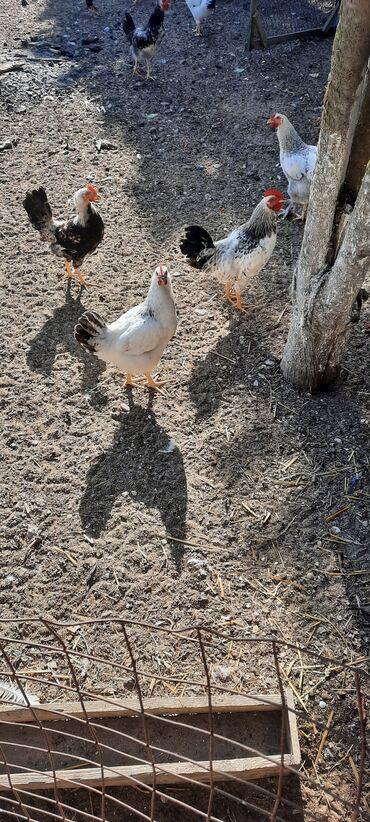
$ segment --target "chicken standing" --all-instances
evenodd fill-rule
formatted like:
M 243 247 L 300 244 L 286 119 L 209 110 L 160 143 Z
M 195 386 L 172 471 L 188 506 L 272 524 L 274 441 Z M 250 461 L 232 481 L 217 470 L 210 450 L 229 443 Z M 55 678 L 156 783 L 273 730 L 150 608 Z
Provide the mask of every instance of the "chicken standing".
M 88 185 L 76 192 L 73 197 L 74 205 L 78 215 L 66 222 L 54 220 L 45 189 L 41 187 L 27 192 L 23 203 L 33 228 L 40 233 L 41 240 L 50 244 L 51 251 L 59 257 L 63 256 L 68 280 L 75 275 L 81 285 L 86 286 L 86 282 L 79 270 L 86 256 L 92 254 L 102 241 L 104 234 L 104 225 L 101 217 L 93 204 L 100 198 L 94 185 Z M 72 272 L 71 264 L 72 262 L 74 271 Z
M 148 388 L 159 388 L 162 384 L 155 381 L 152 376 L 152 372 L 158 364 L 167 344 L 175 333 L 177 325 L 176 311 L 170 276 L 165 266 L 159 266 L 153 275 L 148 293 L 144 302 L 132 308 L 108 326 L 97 312 L 87 311 L 81 316 L 74 330 L 75 340 L 104 361 L 115 365 L 126 374 L 126 385 L 134 387 L 133 374 L 145 374 Z
M 130 51 L 131 56 L 134 62 L 133 71 L 134 74 L 138 73 L 139 62 L 145 61 L 147 70 L 146 79 L 153 79 L 151 72 L 152 62 L 165 33 L 164 26 L 164 19 L 165 13 L 170 9 L 170 0 L 159 0 L 149 19 L 148 23 L 146 27 L 139 26 L 135 27 L 134 21 L 131 15 L 127 11 L 123 23 L 123 29 L 131 46 Z
M 254 275 L 264 267 L 272 255 L 276 242 L 276 214 L 280 212 L 283 200 L 283 194 L 274 188 L 264 191 L 264 197 L 255 208 L 248 222 L 231 232 L 228 237 L 214 243 L 211 237 L 205 229 L 196 225 L 186 226 L 185 235 L 180 242 L 180 249 L 192 266 L 205 271 L 225 283 L 225 298 L 236 308 L 244 311 L 246 307 L 241 300 L 241 295 Z M 233 289 L 237 298 L 234 302 Z
M 303 210 L 299 218 L 304 219 L 308 204 L 310 188 L 317 157 L 317 146 L 305 144 L 285 115 L 274 113 L 267 122 L 277 131 L 280 149 L 280 163 L 282 170 L 288 181 L 288 194 L 291 201 L 284 213 L 284 217 L 291 211 L 295 204 L 303 204 Z
M 196 36 L 201 36 L 202 34 L 201 23 L 209 14 L 212 11 L 216 8 L 216 0 L 186 0 L 186 3 L 192 15 L 196 25 L 195 32 Z

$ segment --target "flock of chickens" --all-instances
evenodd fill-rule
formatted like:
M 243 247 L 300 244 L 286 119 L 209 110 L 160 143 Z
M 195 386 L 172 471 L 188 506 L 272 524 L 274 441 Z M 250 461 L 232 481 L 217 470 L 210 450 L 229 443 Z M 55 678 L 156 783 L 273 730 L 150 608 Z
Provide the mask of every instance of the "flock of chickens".
M 77 342 L 104 361 L 113 364 L 126 374 L 126 385 L 135 386 L 134 375 L 145 375 L 147 387 L 159 389 L 162 385 L 153 378 L 153 374 L 170 339 L 174 336 L 177 325 L 176 310 L 170 275 L 166 266 L 160 265 L 153 274 L 146 299 L 108 325 L 96 311 L 87 311 L 80 318 L 74 331 Z M 224 286 L 226 299 L 238 310 L 245 311 L 242 295 L 253 277 L 268 263 L 276 244 L 277 215 L 282 212 L 283 194 L 274 188 L 266 190 L 247 222 L 234 230 L 224 239 L 214 241 L 206 229 L 198 225 L 185 226 L 180 243 L 180 250 L 190 265 L 218 279 Z M 54 220 L 44 187 L 27 192 L 24 203 L 31 224 L 39 233 L 42 241 L 48 242 L 53 253 L 64 259 L 67 278 L 75 276 L 82 287 L 87 285 L 80 270 L 85 257 L 95 251 L 103 239 L 104 225 L 96 206 L 99 196 L 94 185 L 89 184 L 75 193 L 73 199 L 76 215 L 66 222 Z M 280 164 L 288 182 L 289 204 L 283 215 L 300 205 L 306 210 L 317 153 L 316 147 L 305 144 L 285 115 L 274 113 L 267 122 L 277 131 L 280 149 Z

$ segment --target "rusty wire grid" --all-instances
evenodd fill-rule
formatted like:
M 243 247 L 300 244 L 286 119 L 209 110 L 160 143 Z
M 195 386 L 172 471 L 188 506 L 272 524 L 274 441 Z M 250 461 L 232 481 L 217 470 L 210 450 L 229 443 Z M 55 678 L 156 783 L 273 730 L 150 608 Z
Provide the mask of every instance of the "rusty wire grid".
M 366 699 L 370 677 L 364 657 L 333 659 L 329 653 L 318 653 L 314 644 L 304 648 L 274 636 L 254 637 L 237 627 L 220 630 L 198 625 L 181 630 L 130 620 L 108 618 L 55 623 L 52 619 L 0 620 L 0 819 L 5 820 L 80 822 L 114 822 L 138 819 L 154 822 L 202 820 L 213 822 L 313 820 L 370 820 L 366 775 Z M 297 771 L 290 753 L 291 718 L 296 717 L 303 760 Z M 270 660 L 270 675 L 258 678 L 258 659 L 261 653 Z M 256 780 L 240 762 L 262 765 L 264 779 Z M 254 698 L 256 708 L 244 715 L 237 705 Z M 331 697 L 324 702 L 319 697 L 322 681 Z M 202 713 L 193 710 L 195 701 L 202 702 Z M 287 686 L 294 694 L 294 702 L 287 696 Z M 182 706 L 181 712 L 172 708 L 176 701 Z M 220 703 L 230 706 L 220 713 Z M 98 714 L 103 702 L 105 714 Z M 270 722 L 266 731 L 266 711 Z

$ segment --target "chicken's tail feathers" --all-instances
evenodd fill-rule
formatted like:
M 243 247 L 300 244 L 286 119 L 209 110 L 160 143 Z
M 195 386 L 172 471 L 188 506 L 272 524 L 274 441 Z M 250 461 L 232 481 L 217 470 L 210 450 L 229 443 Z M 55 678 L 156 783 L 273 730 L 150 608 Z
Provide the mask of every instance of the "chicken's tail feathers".
M 188 261 L 193 267 L 202 268 L 212 255 L 211 250 L 214 250 L 214 243 L 209 233 L 202 227 L 198 225 L 190 225 L 185 228 L 183 237 L 180 242 L 180 251 L 186 256 Z
M 161 7 L 157 4 L 149 19 L 148 24 L 148 28 L 153 29 L 151 30 L 160 28 L 163 23 L 164 19 L 164 12 Z
M 40 232 L 41 238 L 43 240 L 51 242 L 54 240 L 54 227 L 51 207 L 48 201 L 45 189 L 42 186 L 37 189 L 28 190 L 25 197 L 23 204 L 33 228 Z
M 133 19 L 131 15 L 127 12 L 126 11 L 125 16 L 123 22 L 123 30 L 126 36 L 130 43 L 132 40 L 133 34 L 135 30 L 135 24 Z
M 87 311 L 80 317 L 74 329 L 74 336 L 77 342 L 90 351 L 96 353 L 98 340 L 107 326 L 103 318 L 96 311 Z

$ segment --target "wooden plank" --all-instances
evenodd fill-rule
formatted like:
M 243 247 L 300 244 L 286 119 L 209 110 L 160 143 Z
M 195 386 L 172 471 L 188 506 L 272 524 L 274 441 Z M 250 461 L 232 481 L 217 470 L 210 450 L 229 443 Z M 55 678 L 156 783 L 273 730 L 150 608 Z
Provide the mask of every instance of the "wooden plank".
M 267 41 L 267 47 L 277 44 L 287 42 L 298 39 L 304 39 L 309 38 L 315 36 L 320 36 L 322 37 L 323 33 L 321 28 L 316 28 L 314 29 L 309 29 L 303 30 L 296 32 L 292 32 L 284 34 L 268 36 Z
M 35 716 L 41 720 L 52 720 L 62 719 L 66 714 L 68 717 L 85 718 L 80 702 L 56 702 L 33 706 L 32 710 L 23 706 L 6 706 L 0 707 L 0 723 L 13 722 L 34 722 Z M 257 694 L 252 697 L 248 697 L 233 695 L 225 697 L 214 697 L 213 708 L 214 713 L 262 711 L 275 711 L 281 708 L 281 696 L 277 693 L 271 694 Z M 208 701 L 203 697 L 195 697 L 173 698 L 162 697 L 144 699 L 145 713 L 156 715 L 188 715 L 209 713 Z M 84 705 L 89 718 L 99 718 L 121 716 L 136 716 L 141 714 L 139 701 L 134 699 L 123 700 L 107 700 L 85 701 Z
M 297 721 L 297 717 L 295 711 L 295 707 L 294 698 L 292 690 L 289 688 L 284 691 L 288 709 L 288 722 L 290 739 L 289 740 L 289 746 L 293 761 L 296 765 L 300 764 L 301 757 Z
M 247 39 L 246 50 L 248 52 L 252 50 L 252 39 L 253 23 L 253 19 L 255 11 L 256 5 L 257 0 L 250 0 L 249 16 L 248 25 Z
M 227 781 L 236 776 L 240 778 L 251 779 L 263 778 L 278 775 L 280 771 L 280 754 L 271 757 L 271 762 L 262 757 L 253 757 L 245 759 L 217 760 L 213 762 L 213 777 L 215 781 Z M 156 764 L 156 784 L 169 784 L 184 783 L 184 776 L 204 784 L 210 781 L 209 760 L 203 760 L 196 765 L 188 762 Z M 104 767 L 104 783 L 105 787 L 122 785 L 131 786 L 137 782 L 143 782 L 149 785 L 153 782 L 153 770 L 151 765 L 133 765 L 135 766 Z M 57 787 L 67 789 L 85 786 L 98 787 L 102 785 L 102 775 L 100 766 L 80 769 L 62 770 L 56 771 Z M 12 784 L 16 789 L 35 790 L 48 790 L 54 787 L 53 773 L 48 771 L 44 773 L 34 772 L 11 774 Z M 9 791 L 8 776 L 2 775 L 0 779 L 0 792 Z M 294 762 L 293 755 L 284 755 L 284 766 L 297 767 L 300 763 Z M 283 771 L 288 772 L 286 767 Z

